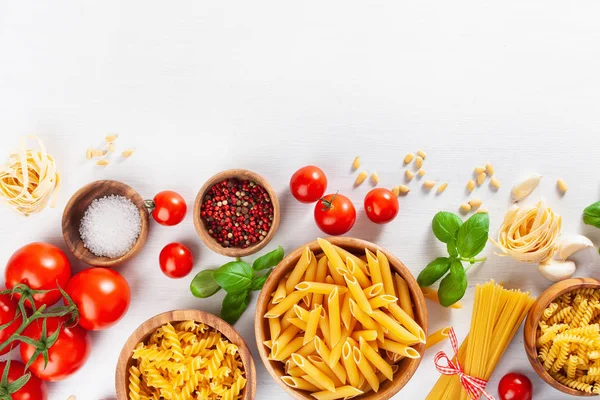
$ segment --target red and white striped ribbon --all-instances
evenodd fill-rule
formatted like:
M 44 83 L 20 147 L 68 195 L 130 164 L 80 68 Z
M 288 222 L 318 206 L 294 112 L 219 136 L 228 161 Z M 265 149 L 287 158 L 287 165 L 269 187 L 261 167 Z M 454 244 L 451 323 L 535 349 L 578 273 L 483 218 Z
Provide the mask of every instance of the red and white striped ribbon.
M 449 337 L 456 359 L 455 363 L 443 350 L 439 352 L 435 355 L 434 362 L 437 370 L 444 375 L 458 375 L 461 384 L 467 393 L 470 399 L 479 399 L 481 395 L 485 396 L 488 400 L 495 400 L 494 397 L 484 390 L 488 381 L 479 378 L 467 375 L 464 371 L 458 360 L 458 341 L 454 330 L 452 327 L 449 332 Z M 444 359 L 446 360 L 445 364 L 441 364 Z

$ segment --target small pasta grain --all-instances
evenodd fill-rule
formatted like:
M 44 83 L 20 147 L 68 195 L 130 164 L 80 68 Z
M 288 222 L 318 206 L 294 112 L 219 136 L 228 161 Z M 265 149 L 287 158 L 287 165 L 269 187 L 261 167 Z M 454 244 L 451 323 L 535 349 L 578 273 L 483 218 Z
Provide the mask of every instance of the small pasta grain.
M 413 179 L 414 177 L 414 173 L 408 169 L 405 170 L 405 175 L 406 177 L 409 181 Z
M 443 183 L 437 188 L 437 192 L 438 194 L 444 192 L 448 185 L 448 183 Z
M 98 160 L 96 163 L 96 165 L 101 166 L 105 166 L 109 165 L 109 161 L 106 159 L 101 159 L 103 160 Z
M 495 171 L 494 167 L 493 166 L 490 162 L 488 162 L 485 167 L 487 174 L 490 176 L 494 175 Z
M 376 185 L 379 183 L 379 176 L 377 172 L 373 172 L 370 177 L 373 184 Z
M 417 171 L 417 174 L 421 177 L 425 175 L 425 170 L 421 168 Z
M 113 135 L 109 135 L 105 136 L 105 140 L 107 143 L 111 143 L 115 141 L 117 139 L 118 135 L 114 134 Z
M 420 169 L 422 167 L 424 159 L 420 156 L 417 156 L 415 160 L 415 165 L 417 169 Z
M 467 188 L 469 192 L 472 192 L 474 190 L 475 186 L 475 181 L 473 180 L 469 180 L 467 184 Z
M 362 184 L 368 176 L 368 173 L 365 171 L 361 171 L 357 177 L 356 176 L 355 185 L 357 186 Z
M 468 203 L 471 207 L 472 209 L 476 209 L 480 207 L 482 203 L 482 200 L 478 198 L 473 198 L 468 201 Z
M 427 180 L 423 182 L 423 187 L 427 189 L 431 189 L 436 185 L 436 181 L 432 180 Z
M 498 189 L 499 189 L 501 185 L 499 180 L 494 175 L 490 180 L 490 184 L 493 188 Z
M 427 155 L 424 151 L 420 150 L 418 150 L 417 153 L 417 155 L 421 157 L 423 160 L 426 159 Z
M 127 158 L 131 156 L 134 152 L 134 150 L 132 149 L 127 149 L 122 152 L 122 157 Z
M 110 144 L 109 142 L 108 151 L 109 153 L 113 153 L 115 150 L 115 145 L 112 141 Z
M 414 158 L 415 157 L 413 153 L 407 153 L 404 158 L 404 163 L 405 165 L 411 163 Z
M 477 166 L 474 169 L 475 176 L 476 174 L 477 176 L 483 172 L 485 172 L 486 168 L 485 167 Z
M 404 185 L 399 185 L 398 187 L 400 194 L 407 194 L 410 190 L 410 188 L 408 186 Z
M 471 211 L 471 205 L 467 203 L 462 203 L 460 207 L 460 211 L 465 214 Z
M 98 149 L 91 149 L 91 157 L 101 157 L 105 155 L 106 155 L 106 151 Z
M 92 150 L 91 148 L 87 148 L 86 153 L 86 160 L 88 160 L 92 158 Z
M 485 172 L 482 172 L 477 175 L 477 184 L 478 186 L 482 185 L 485 180 L 487 175 L 486 174 Z
M 568 190 L 568 186 L 565 181 L 561 178 L 560 177 L 557 181 L 557 187 L 562 194 L 565 194 L 567 191 Z
M 360 157 L 358 156 L 356 156 L 352 164 L 352 168 L 353 170 L 357 170 L 360 166 Z
M 398 186 L 391 188 L 391 191 L 395 196 L 399 196 L 400 193 L 399 188 Z

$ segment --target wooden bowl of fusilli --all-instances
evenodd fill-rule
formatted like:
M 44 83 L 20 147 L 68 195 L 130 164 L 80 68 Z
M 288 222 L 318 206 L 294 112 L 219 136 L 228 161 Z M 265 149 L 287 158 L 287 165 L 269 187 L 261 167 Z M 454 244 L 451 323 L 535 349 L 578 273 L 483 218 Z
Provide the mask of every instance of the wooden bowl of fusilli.
M 524 343 L 528 358 L 533 368 L 542 379 L 556 389 L 573 396 L 592 396 L 600 394 L 600 282 L 590 278 L 574 278 L 559 282 L 551 286 L 539 296 L 529 312 L 524 328 Z
M 115 381 L 117 400 L 159 399 L 210 398 L 218 399 L 247 400 L 254 399 L 256 390 L 256 372 L 251 354 L 245 342 L 232 326 L 214 315 L 196 310 L 177 310 L 157 315 L 144 322 L 133 332 L 123 347 L 118 360 Z

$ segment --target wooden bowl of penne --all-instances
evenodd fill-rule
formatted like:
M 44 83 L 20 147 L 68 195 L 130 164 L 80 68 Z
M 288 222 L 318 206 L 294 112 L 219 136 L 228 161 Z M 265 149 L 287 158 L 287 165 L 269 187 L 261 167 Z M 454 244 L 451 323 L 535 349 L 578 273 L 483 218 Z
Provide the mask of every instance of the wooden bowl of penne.
M 530 310 L 524 325 L 524 345 L 530 363 L 537 374 L 547 383 L 556 389 L 573 396 L 591 396 L 600 394 L 600 282 L 590 278 L 572 278 L 553 284 L 538 297 Z
M 416 370 L 424 353 L 427 330 L 427 311 L 423 295 L 414 277 L 400 260 L 379 246 L 363 240 L 345 237 L 332 237 L 327 239 L 319 239 L 297 249 L 284 258 L 273 271 L 264 285 L 257 302 L 255 333 L 260 356 L 268 371 L 281 387 L 295 399 L 307 399 L 328 400 L 354 397 L 362 399 L 382 400 L 390 398 L 404 387 Z
M 200 398 L 213 398 L 212 395 L 234 400 L 250 400 L 255 398 L 256 388 L 256 372 L 251 353 L 243 339 L 231 325 L 212 314 L 197 310 L 176 310 L 157 315 L 144 322 L 132 333 L 123 347 L 117 363 L 115 381 L 117 400 L 123 400 L 145 398 L 192 398 L 196 392 Z

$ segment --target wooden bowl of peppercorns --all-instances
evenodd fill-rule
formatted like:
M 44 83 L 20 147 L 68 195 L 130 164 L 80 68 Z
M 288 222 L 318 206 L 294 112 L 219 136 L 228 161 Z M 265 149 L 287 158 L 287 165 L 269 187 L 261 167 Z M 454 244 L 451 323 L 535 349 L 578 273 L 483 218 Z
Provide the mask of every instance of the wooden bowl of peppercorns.
M 198 193 L 194 206 L 194 223 L 197 233 L 205 244 L 212 250 L 220 254 L 230 257 L 241 257 L 250 255 L 260 250 L 268 244 L 278 228 L 280 219 L 280 206 L 275 192 L 268 182 L 260 175 L 251 171 L 242 169 L 231 169 L 219 173 L 211 177 L 202 187 Z

